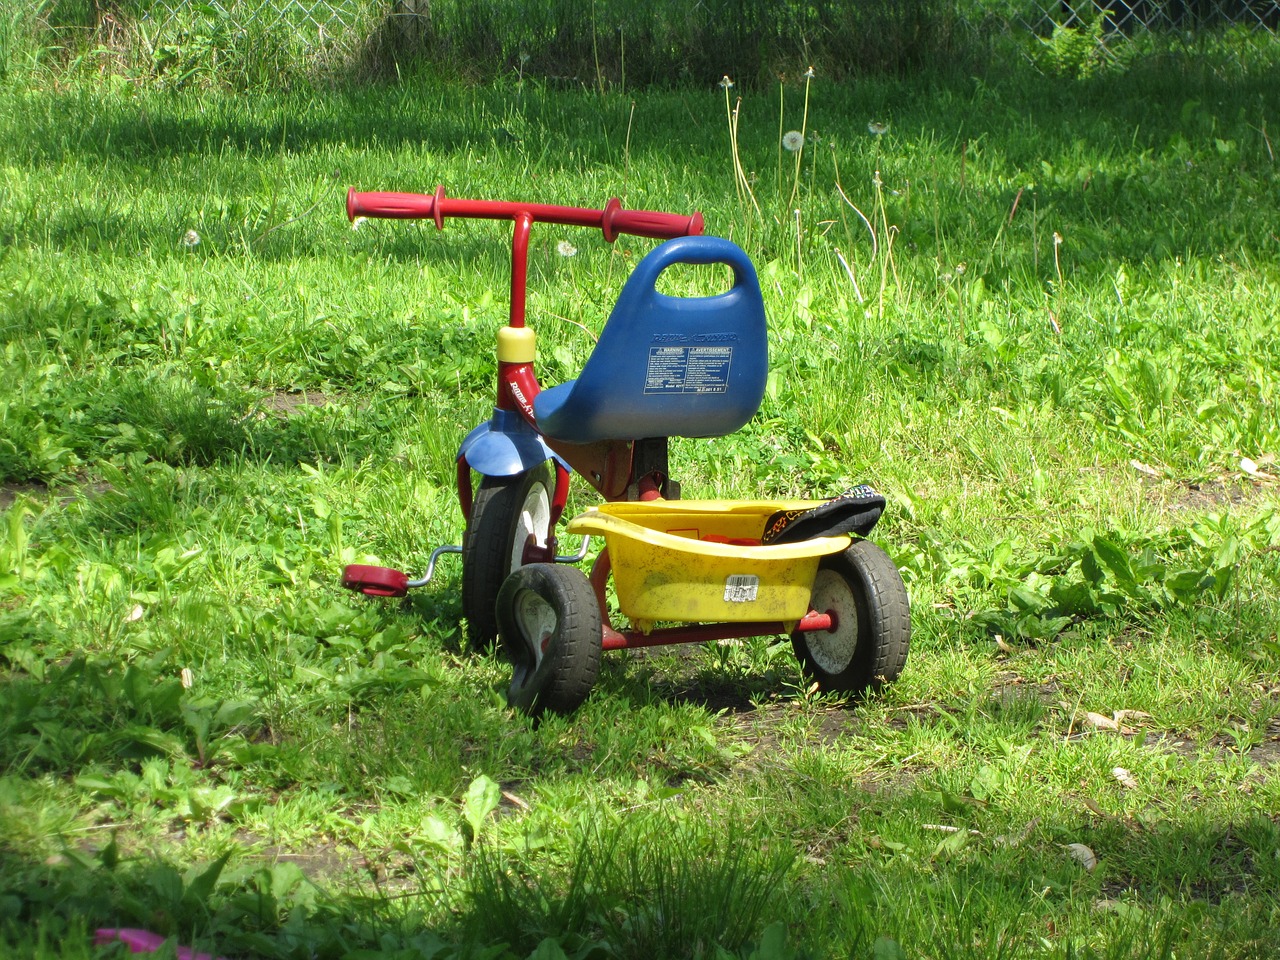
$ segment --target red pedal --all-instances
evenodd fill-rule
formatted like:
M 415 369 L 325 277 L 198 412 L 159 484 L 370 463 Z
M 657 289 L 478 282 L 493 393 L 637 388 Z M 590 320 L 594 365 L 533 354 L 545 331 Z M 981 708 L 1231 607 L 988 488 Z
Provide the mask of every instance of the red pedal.
M 341 581 L 342 586 L 369 596 L 386 597 L 402 597 L 407 594 L 409 578 L 405 573 L 390 568 L 362 565 L 349 565 L 344 569 Z

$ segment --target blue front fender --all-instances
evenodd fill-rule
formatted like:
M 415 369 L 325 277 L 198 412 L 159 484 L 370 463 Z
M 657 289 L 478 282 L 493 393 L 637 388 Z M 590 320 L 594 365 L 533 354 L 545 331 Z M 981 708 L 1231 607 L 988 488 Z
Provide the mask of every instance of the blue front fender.
M 555 459 L 567 468 L 567 464 L 555 455 L 542 438 L 517 412 L 495 408 L 492 418 L 471 431 L 459 447 L 458 459 L 465 459 L 470 466 L 482 475 L 496 477 L 514 476 L 532 469 L 549 459 Z

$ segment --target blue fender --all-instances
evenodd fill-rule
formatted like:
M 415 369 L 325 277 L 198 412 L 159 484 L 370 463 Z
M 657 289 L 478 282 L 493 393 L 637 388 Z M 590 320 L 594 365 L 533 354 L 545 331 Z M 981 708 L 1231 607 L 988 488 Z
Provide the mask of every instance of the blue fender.
M 496 477 L 514 476 L 532 469 L 549 459 L 555 459 L 568 469 L 567 464 L 554 454 L 542 438 L 517 412 L 495 408 L 492 418 L 471 431 L 463 441 L 458 451 L 458 459 L 465 459 L 470 466 L 482 475 Z

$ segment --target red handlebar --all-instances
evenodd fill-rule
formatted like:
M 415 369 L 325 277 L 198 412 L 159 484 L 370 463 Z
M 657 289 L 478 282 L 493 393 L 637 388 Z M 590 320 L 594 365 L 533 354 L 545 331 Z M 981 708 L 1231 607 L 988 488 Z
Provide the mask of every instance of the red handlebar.
M 602 210 L 541 204 L 447 198 L 441 185 L 433 195 L 386 192 L 358 192 L 352 187 L 347 194 L 347 215 L 353 221 L 357 216 L 398 219 L 431 219 L 442 230 L 444 218 L 510 219 L 525 216 L 534 221 L 600 228 L 606 240 L 612 242 L 622 233 L 658 239 L 702 234 L 703 220 L 701 213 L 686 216 L 649 211 L 624 211 L 618 198 L 612 198 Z

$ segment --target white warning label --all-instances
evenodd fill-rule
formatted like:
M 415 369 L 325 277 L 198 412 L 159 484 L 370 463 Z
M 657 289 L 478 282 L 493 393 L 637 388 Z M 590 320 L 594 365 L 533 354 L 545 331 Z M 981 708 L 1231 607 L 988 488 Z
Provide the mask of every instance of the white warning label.
M 733 348 L 728 346 L 656 346 L 650 348 L 644 394 L 714 394 L 727 392 Z

